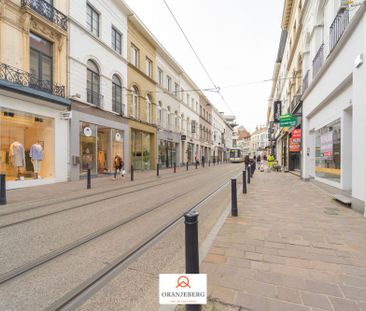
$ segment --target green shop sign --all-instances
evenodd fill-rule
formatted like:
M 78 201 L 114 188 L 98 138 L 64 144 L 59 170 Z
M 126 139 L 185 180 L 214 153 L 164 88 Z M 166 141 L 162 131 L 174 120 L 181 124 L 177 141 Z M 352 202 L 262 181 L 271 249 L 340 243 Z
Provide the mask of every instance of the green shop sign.
M 297 123 L 297 118 L 294 116 L 290 114 L 280 115 L 280 127 L 291 127 L 296 125 Z

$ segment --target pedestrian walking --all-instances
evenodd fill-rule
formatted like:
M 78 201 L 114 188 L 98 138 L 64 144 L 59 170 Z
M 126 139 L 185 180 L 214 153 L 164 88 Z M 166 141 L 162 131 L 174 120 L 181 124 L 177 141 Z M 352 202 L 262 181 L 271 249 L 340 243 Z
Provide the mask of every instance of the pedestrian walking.
M 202 164 L 203 168 L 205 164 L 205 157 L 203 154 L 201 158 Z
M 244 159 L 245 164 L 245 168 L 247 168 L 250 162 L 250 160 L 249 155 L 246 155 Z
M 117 154 L 116 154 L 113 161 L 114 172 L 114 176 L 113 180 L 116 180 L 117 174 L 118 171 L 120 173 L 123 178 L 125 174 L 124 166 L 124 162 L 121 157 Z
M 197 152 L 195 155 L 195 159 L 196 165 L 199 165 L 199 157 Z

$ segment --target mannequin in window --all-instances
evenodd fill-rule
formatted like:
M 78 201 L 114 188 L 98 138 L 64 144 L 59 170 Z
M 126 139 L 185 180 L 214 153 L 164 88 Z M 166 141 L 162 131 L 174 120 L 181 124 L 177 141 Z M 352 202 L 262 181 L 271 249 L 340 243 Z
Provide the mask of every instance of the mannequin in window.
M 44 156 L 43 147 L 38 142 L 34 144 L 33 144 L 30 149 L 30 155 L 34 170 L 35 175 L 35 179 L 42 178 L 39 176 L 39 172 L 41 167 L 41 161 L 43 161 Z
M 24 146 L 20 143 L 16 141 L 10 145 L 9 151 L 10 161 L 14 167 L 17 167 L 18 171 L 17 175 L 17 179 L 20 179 L 20 169 L 25 166 L 25 153 Z

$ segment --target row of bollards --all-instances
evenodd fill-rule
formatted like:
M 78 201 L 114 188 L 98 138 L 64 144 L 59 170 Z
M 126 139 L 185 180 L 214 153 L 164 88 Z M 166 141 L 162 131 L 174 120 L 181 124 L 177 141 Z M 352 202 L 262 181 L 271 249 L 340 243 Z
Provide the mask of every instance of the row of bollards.
M 242 176 L 242 194 L 246 194 L 248 190 L 248 188 L 247 184 L 250 184 L 254 174 L 256 167 L 255 162 L 253 163 L 248 165 L 244 171 L 243 169 Z M 231 180 L 231 216 L 235 217 L 238 216 L 237 199 L 237 186 L 236 179 L 234 178 L 232 179 Z

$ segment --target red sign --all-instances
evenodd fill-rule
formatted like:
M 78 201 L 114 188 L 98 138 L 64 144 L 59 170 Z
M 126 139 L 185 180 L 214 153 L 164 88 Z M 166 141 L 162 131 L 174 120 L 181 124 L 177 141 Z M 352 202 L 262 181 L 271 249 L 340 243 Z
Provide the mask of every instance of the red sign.
M 289 140 L 289 151 L 292 152 L 300 152 L 300 142 L 296 140 L 298 140 L 299 139 L 293 140 L 295 139 L 291 138 Z
M 292 139 L 301 139 L 301 129 L 296 129 L 292 131 Z

